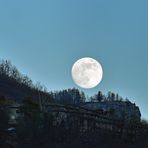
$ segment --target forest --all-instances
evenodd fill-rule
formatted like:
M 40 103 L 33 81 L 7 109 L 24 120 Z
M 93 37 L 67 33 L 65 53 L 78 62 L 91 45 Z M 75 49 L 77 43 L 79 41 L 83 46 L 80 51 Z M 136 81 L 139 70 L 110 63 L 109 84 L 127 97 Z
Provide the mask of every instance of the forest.
M 0 148 L 77 148 L 83 148 L 81 147 L 90 148 L 117 148 L 121 147 L 126 148 L 148 148 L 148 125 L 147 121 L 142 120 L 128 125 L 122 120 L 115 120 L 110 117 L 111 111 L 108 117 L 101 112 L 94 111 L 80 107 L 84 104 L 88 102 L 98 103 L 101 102 L 114 102 L 123 103 L 130 105 L 134 104 L 127 98 L 123 98 L 117 94 L 110 91 L 105 95 L 99 90 L 94 96 L 88 97 L 81 91 L 75 88 L 71 88 L 59 91 L 50 91 L 48 92 L 46 87 L 39 82 L 33 84 L 32 80 L 27 76 L 20 73 L 15 66 L 12 65 L 10 61 L 6 60 L 1 60 L 0 63 Z

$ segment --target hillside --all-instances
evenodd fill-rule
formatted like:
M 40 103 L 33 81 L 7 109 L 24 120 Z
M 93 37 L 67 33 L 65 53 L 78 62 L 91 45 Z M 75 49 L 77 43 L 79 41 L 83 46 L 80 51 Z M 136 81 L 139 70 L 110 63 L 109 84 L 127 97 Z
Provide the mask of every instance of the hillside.
M 30 97 L 35 101 L 42 104 L 43 105 L 51 102 L 63 104 L 67 104 L 83 106 L 84 103 L 86 107 L 90 109 L 96 110 L 101 109 L 105 111 L 112 109 L 113 111 L 114 109 L 116 113 L 122 112 L 119 114 L 114 114 L 114 116 L 122 118 L 124 113 L 128 114 L 126 115 L 127 117 L 125 118 L 130 118 L 128 119 L 134 118 L 138 121 L 140 121 L 141 114 L 139 108 L 136 104 L 131 102 L 127 99 L 125 100 L 117 94 L 114 93 L 109 91 L 107 95 L 102 94 L 102 92 L 98 91 L 98 93 L 88 99 L 91 101 L 89 103 L 86 99 L 84 92 L 80 92 L 79 90 L 75 88 L 64 90 L 53 92 L 47 92 L 47 91 L 44 86 L 39 83 L 35 84 L 33 84 L 31 79 L 27 76 L 20 73 L 16 67 L 12 65 L 10 61 L 6 60 L 1 60 L 0 63 L 0 96 L 4 96 L 5 98 L 9 98 L 14 100 L 18 103 L 21 103 L 25 98 Z
M 51 147 L 58 148 L 79 148 L 83 147 L 88 148 L 117 148 L 121 147 L 126 148 L 148 148 L 148 126 L 147 122 L 141 122 L 141 115 L 139 107 L 126 98 L 125 100 L 117 94 L 109 91 L 107 95 L 105 95 L 100 91 L 86 100 L 85 93 L 75 88 L 52 92 L 48 92 L 39 82 L 35 86 L 32 82 L 31 79 L 19 72 L 16 67 L 12 65 L 10 61 L 1 60 L 0 63 L 0 120 L 1 118 L 0 127 L 0 147 L 3 148 L 11 147 L 18 148 L 22 147 L 23 148 L 33 147 L 40 148 L 47 148 Z M 12 103 L 8 100 L 13 100 L 16 101 Z
M 18 102 L 22 102 L 22 100 L 26 97 L 31 97 L 37 100 L 38 100 L 39 96 L 39 95 L 45 98 L 50 98 L 49 93 L 46 92 L 44 86 L 43 86 L 39 83 L 38 83 L 35 85 L 33 84 L 31 79 L 27 76 L 20 73 L 15 66 L 12 65 L 10 61 L 6 61 L 2 60 L 0 62 L 0 96 L 6 96 L 4 97 L 9 98 L 13 99 Z

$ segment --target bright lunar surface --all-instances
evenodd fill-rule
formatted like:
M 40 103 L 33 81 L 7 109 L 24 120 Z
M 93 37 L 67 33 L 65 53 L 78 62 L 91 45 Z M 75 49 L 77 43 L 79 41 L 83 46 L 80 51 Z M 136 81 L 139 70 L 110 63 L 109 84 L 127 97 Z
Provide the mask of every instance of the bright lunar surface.
M 89 89 L 90 88 L 96 87 L 101 81 L 103 76 L 103 71 L 102 67 L 100 63 L 94 59 L 87 57 L 80 59 L 74 63 L 74 64 L 72 68 L 72 77 L 75 83 L 79 86 L 83 88 Z

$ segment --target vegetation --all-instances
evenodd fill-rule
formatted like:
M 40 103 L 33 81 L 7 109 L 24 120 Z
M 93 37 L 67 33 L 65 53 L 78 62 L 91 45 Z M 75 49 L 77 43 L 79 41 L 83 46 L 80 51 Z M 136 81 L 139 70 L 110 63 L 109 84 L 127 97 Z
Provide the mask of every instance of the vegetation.
M 148 148 L 148 123 L 144 120 L 140 123 L 126 127 L 123 122 L 115 122 L 109 118 L 104 116 L 101 112 L 91 112 L 80 107 L 80 105 L 86 102 L 86 97 L 84 93 L 75 88 L 52 92 L 47 92 L 46 88 L 39 83 L 33 84 L 30 78 L 20 73 L 15 66 L 12 65 L 10 61 L 6 61 L 2 60 L 0 63 L 0 148 L 52 148 L 79 148 L 83 147 L 88 148 L 117 148 L 121 147 L 132 148 Z M 117 94 L 110 92 L 106 95 L 105 95 L 100 91 L 93 96 L 89 98 L 90 102 L 124 102 L 128 104 L 132 104 L 128 99 L 124 99 Z M 12 113 L 16 115 L 12 116 Z M 99 117 L 103 117 L 100 120 Z
M 74 88 L 72 89 L 62 90 L 64 91 L 47 92 L 47 91 L 46 87 L 39 82 L 38 82 L 35 84 L 33 84 L 32 80 L 27 76 L 20 73 L 15 66 L 12 65 L 10 61 L 6 60 L 1 60 L 0 63 L 0 95 L 7 96 L 14 99 L 18 98 L 17 101 L 21 102 L 24 97 L 30 96 L 35 99 L 37 100 L 41 99 L 42 101 L 42 103 L 52 102 L 60 103 L 65 104 L 79 104 L 85 102 L 86 98 L 84 92 L 79 92 L 79 90 Z M 109 93 L 105 96 L 100 90 L 97 94 L 91 97 L 90 96 L 90 101 L 94 102 L 105 101 L 123 101 L 123 98 L 118 95 L 119 94 L 115 94 L 112 92 L 107 92 Z M 10 86 L 11 91 L 7 91 Z M 129 101 L 127 98 L 126 101 Z
M 121 131 L 116 130 L 115 128 L 109 129 L 104 128 L 105 124 L 104 125 L 100 124 L 102 126 L 96 126 L 100 123 L 98 123 L 85 115 L 79 116 L 81 112 L 77 112 L 79 115 L 70 113 L 71 112 L 64 113 L 57 111 L 53 111 L 47 112 L 41 111 L 38 103 L 34 101 L 31 97 L 28 97 L 23 100 L 23 103 L 16 109 L 19 110 L 16 124 L 8 124 L 8 113 L 7 115 L 1 112 L 2 113 L 1 117 L 2 121 L 1 124 L 4 126 L 1 126 L 4 132 L 1 135 L 0 147 L 5 148 L 9 147 L 20 148 L 48 148 L 52 147 L 57 148 L 73 148 L 77 147 L 79 148 L 83 147 L 90 148 L 103 148 L 107 147 L 114 148 L 122 147 L 131 148 L 147 148 L 148 133 L 147 128 L 148 130 L 148 125 L 146 121 L 144 121 L 136 127 L 130 127 L 130 128 L 118 125 L 118 129 Z M 14 128 L 14 131 L 6 132 L 9 127 Z

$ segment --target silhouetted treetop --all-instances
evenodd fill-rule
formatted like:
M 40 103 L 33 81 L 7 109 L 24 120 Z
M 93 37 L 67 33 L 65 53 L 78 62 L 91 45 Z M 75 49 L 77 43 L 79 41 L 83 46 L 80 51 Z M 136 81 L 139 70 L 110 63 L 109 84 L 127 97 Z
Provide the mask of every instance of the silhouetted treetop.
M 93 96 L 90 97 L 91 102 L 123 102 L 131 104 L 129 103 L 131 103 L 128 98 L 125 98 L 125 99 L 120 96 L 119 95 L 118 93 L 114 94 L 116 93 L 110 91 L 106 94 L 108 95 L 103 94 L 101 91 L 97 91 L 99 92 Z
M 11 63 L 9 60 L 0 60 L 0 79 L 1 83 L 0 90 L 2 92 L 6 90 L 8 86 L 6 86 L 7 82 L 10 87 L 11 87 L 10 90 L 11 94 L 9 95 L 16 93 L 15 97 L 20 96 L 21 93 L 23 97 L 31 96 L 36 99 L 41 101 L 39 102 L 44 104 L 51 101 L 64 104 L 80 104 L 86 101 L 90 100 L 93 102 L 99 102 L 110 101 L 123 102 L 132 103 L 127 99 L 128 98 L 124 99 L 117 94 L 113 93 L 114 92 L 109 91 L 107 95 L 104 94 L 100 91 L 96 92 L 98 93 L 86 99 L 84 92 L 80 91 L 79 90 L 75 88 L 69 89 L 59 90 L 61 91 L 48 92 L 46 87 L 39 82 L 38 82 L 35 84 L 33 84 L 32 80 L 26 75 L 20 73 L 17 68 L 13 65 Z M 7 90 L 6 93 L 8 92 L 9 93 Z

